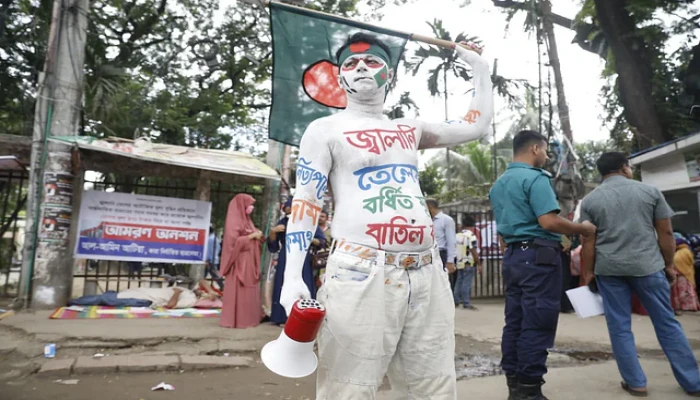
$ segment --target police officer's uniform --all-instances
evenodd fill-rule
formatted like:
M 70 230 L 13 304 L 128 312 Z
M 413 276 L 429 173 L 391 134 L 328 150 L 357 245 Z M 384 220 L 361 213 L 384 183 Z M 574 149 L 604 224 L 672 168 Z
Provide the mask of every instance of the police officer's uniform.
M 540 386 L 543 382 L 542 377 L 546 372 L 547 349 L 553 347 L 558 320 L 561 292 L 561 235 L 546 231 L 538 223 L 538 216 L 560 211 L 550 180 L 550 173 L 523 163 L 514 162 L 509 165 L 506 171 L 495 183 L 490 192 L 490 199 L 496 221 L 498 232 L 508 246 L 503 259 L 503 277 L 506 288 L 505 325 L 502 340 L 502 367 L 508 376 L 511 389 L 514 377 L 522 384 Z

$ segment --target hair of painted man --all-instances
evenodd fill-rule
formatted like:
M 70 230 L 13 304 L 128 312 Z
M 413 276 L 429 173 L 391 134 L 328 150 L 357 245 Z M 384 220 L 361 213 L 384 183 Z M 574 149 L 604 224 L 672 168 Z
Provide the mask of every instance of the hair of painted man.
M 541 134 L 535 131 L 529 130 L 523 130 L 516 134 L 513 140 L 513 151 L 515 155 L 521 154 L 526 151 L 532 146 L 536 144 L 540 144 L 543 142 L 547 143 L 547 138 Z
M 601 176 L 604 176 L 621 171 L 624 166 L 629 165 L 629 161 L 627 157 L 624 153 L 618 152 L 607 152 L 600 156 L 596 163 L 597 168 Z
M 348 38 L 346 42 L 340 47 L 336 53 L 336 59 L 339 66 L 344 60 L 339 59 L 343 51 L 348 47 L 355 43 L 366 43 L 372 45 L 377 45 L 386 52 L 389 57 L 392 53 L 389 47 L 375 36 L 361 32 L 357 32 Z

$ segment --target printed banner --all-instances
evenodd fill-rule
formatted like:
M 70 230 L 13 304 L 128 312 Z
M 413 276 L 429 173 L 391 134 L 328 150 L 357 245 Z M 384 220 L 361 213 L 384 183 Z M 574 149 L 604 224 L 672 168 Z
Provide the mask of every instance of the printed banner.
M 204 262 L 211 211 L 211 203 L 186 199 L 172 198 L 99 191 L 84 191 L 82 198 L 79 219 L 78 240 L 76 241 L 75 258 L 126 261 L 181 263 L 195 264 Z

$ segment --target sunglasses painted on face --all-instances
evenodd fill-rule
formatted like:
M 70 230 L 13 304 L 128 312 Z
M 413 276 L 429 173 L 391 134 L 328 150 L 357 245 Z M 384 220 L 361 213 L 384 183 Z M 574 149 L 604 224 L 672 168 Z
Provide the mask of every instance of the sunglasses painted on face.
M 370 55 L 364 56 L 357 56 L 348 58 L 342 65 L 342 71 L 352 71 L 356 69 L 360 61 L 363 61 L 365 65 L 369 68 L 374 69 L 383 68 L 384 64 L 382 60 L 374 56 Z

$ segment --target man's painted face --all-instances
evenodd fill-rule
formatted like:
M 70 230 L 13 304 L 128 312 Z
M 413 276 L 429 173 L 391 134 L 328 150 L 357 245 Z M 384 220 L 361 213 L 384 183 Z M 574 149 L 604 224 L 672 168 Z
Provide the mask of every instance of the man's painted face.
M 376 92 L 378 90 L 385 90 L 391 78 L 391 74 L 388 66 L 386 62 L 380 58 L 371 54 L 356 54 L 347 58 L 340 67 L 340 74 L 339 78 L 341 87 L 347 91 L 349 95 L 360 93 Z

